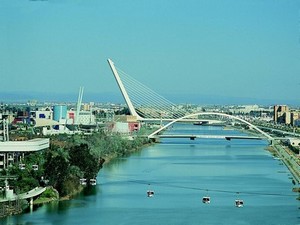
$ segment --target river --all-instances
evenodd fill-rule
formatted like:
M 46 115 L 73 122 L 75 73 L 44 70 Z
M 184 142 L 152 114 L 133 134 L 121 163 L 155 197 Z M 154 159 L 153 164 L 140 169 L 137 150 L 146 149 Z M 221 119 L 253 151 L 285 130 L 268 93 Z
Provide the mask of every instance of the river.
M 297 195 L 292 192 L 292 176 L 285 166 L 265 149 L 267 142 L 258 140 L 234 140 L 230 141 L 215 139 L 197 139 L 193 141 L 188 139 L 164 139 L 161 143 L 150 146 L 128 157 L 119 158 L 105 165 L 98 175 L 97 186 L 87 189 L 75 198 L 69 201 L 53 202 L 33 209 L 21 215 L 13 216 L 0 220 L 0 223 L 5 224 L 35 225 L 39 224 L 50 225 L 98 224 L 109 225 L 133 224 L 154 225 L 200 224 L 235 225 L 293 225 L 300 224 L 300 202 L 296 200 Z M 224 130 L 220 127 L 198 126 L 178 124 L 166 132 L 173 133 L 214 134 L 212 135 L 224 134 L 241 135 L 240 131 Z M 242 199 L 245 207 L 239 208 L 235 207 L 235 199 Z M 211 204 L 202 203 L 202 196 L 210 196 Z M 155 192 L 154 197 L 148 198 L 146 192 L 149 188 Z

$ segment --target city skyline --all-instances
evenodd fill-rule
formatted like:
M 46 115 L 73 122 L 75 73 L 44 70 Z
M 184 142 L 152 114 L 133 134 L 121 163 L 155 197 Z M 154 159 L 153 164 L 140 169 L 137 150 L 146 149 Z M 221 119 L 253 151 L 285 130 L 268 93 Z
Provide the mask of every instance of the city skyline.
M 298 96 L 300 64 L 300 16 L 299 11 L 300 5 L 299 1 L 280 2 L 272 0 L 262 1 L 181 1 L 131 1 L 125 2 L 120 0 L 110 1 L 65 1 L 50 0 L 46 1 L 2 1 L 0 7 L 0 27 L 2 35 L 0 37 L 0 81 L 2 85 L 0 92 L 0 100 L 36 99 L 41 100 L 77 100 L 78 87 L 85 86 L 84 98 L 88 101 L 105 101 L 124 102 L 106 60 L 110 57 L 117 66 L 136 79 L 173 102 L 178 103 L 184 102 L 201 104 L 237 104 L 241 103 L 258 104 L 289 104 L 300 105 L 300 100 Z

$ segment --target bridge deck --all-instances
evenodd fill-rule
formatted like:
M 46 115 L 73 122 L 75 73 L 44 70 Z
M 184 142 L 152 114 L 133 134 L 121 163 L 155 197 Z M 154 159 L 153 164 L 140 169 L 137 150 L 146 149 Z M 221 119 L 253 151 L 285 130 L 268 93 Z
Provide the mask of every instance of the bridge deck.
M 156 135 L 153 137 L 158 138 L 188 138 L 193 139 L 200 138 L 205 139 L 203 138 L 210 139 L 224 139 L 228 140 L 235 139 L 244 139 L 261 140 L 266 138 L 255 136 L 239 136 L 221 135 L 202 135 L 184 134 L 165 134 L 163 135 Z

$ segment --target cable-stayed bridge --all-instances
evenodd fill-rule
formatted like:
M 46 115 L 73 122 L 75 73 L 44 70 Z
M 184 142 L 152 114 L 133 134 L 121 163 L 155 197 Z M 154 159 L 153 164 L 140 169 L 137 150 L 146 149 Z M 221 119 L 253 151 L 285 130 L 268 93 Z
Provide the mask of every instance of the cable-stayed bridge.
M 108 62 L 112 70 L 114 76 L 120 89 L 123 96 L 129 108 L 131 115 L 137 116 L 138 120 L 168 120 L 168 121 L 182 117 L 186 115 L 190 112 L 175 104 L 158 94 L 148 87 L 135 79 L 119 68 L 108 58 Z M 196 121 L 194 119 L 190 121 Z
M 251 123 L 238 117 L 222 113 L 214 112 L 192 112 L 182 108 L 163 97 L 135 79 L 119 68 L 115 66 L 111 59 L 107 60 L 119 87 L 131 114 L 131 115 L 136 116 L 139 121 L 167 121 L 168 123 L 149 135 L 148 138 L 167 137 L 180 138 L 178 137 L 184 138 L 188 137 L 191 139 L 199 138 L 201 136 L 181 135 L 159 135 L 159 133 L 170 126 L 174 123 L 183 121 L 196 122 L 206 124 L 220 124 L 222 121 L 215 119 L 199 119 L 199 116 L 208 116 L 216 118 L 221 118 L 223 122 L 225 120 L 237 120 L 247 125 L 258 132 L 261 135 L 256 137 L 242 136 L 228 136 L 220 137 L 228 140 L 235 139 L 267 139 L 272 141 L 274 137 L 272 137 Z M 216 136 L 212 137 L 216 139 Z

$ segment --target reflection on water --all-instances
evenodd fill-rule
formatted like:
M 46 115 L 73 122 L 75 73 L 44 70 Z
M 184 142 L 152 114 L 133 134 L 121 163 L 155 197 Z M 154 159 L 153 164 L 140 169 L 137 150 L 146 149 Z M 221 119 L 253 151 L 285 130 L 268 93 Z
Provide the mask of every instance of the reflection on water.
M 181 224 L 270 224 L 278 224 L 299 225 L 299 203 L 296 199 L 297 195 L 291 191 L 293 185 L 291 181 L 291 175 L 284 165 L 279 164 L 265 149 L 267 143 L 263 141 L 237 140 L 229 142 L 225 140 L 206 140 L 170 139 L 159 144 L 147 147 L 142 151 L 125 158 L 119 158 L 104 166 L 97 178 L 97 186 L 86 190 L 71 201 L 54 202 L 35 208 L 31 212 L 1 220 L 5 224 L 65 224 L 141 224 L 145 225 L 154 224 L 168 224 L 172 225 Z M 231 130 L 225 131 L 220 128 L 203 127 L 197 126 L 197 131 L 191 126 L 181 125 L 168 132 L 176 132 L 180 133 L 180 129 L 190 132 L 210 133 L 212 134 L 228 132 L 228 133 L 237 132 Z M 235 208 L 235 201 L 238 197 L 244 200 L 244 208 Z M 211 204 L 202 204 L 202 196 L 210 196 Z M 156 195 L 148 199 L 146 191 L 150 188 L 154 190 Z

